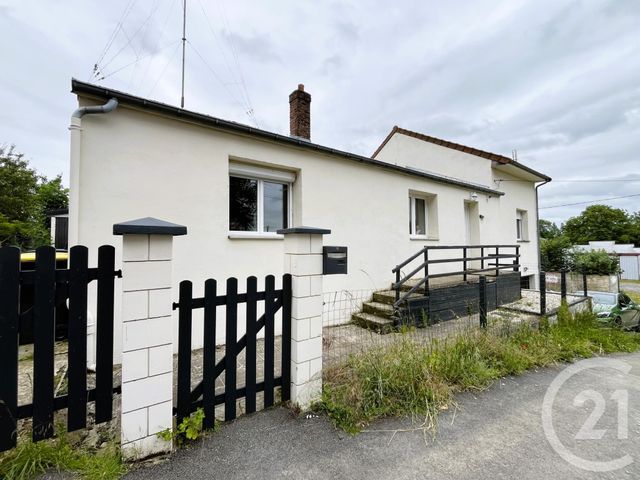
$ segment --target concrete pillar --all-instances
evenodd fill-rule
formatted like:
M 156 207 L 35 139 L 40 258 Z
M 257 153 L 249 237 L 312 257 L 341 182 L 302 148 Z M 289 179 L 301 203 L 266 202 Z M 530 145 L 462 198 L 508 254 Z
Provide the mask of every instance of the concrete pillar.
M 172 258 L 173 236 L 186 234 L 186 227 L 151 218 L 146 218 L 114 225 L 113 234 L 123 236 L 122 319 L 123 325 L 122 354 L 121 443 L 123 456 L 130 459 L 137 459 L 172 450 L 172 444 L 157 437 L 157 433 L 173 427 L 173 359 L 172 288 Z
M 300 405 L 303 409 L 307 408 L 315 401 L 320 399 L 322 388 L 322 282 L 323 266 L 322 261 L 323 235 L 329 234 L 330 230 L 308 227 L 295 227 L 277 231 L 284 235 L 285 262 L 284 271 L 292 275 L 292 301 L 291 312 L 292 316 L 291 335 L 291 401 Z

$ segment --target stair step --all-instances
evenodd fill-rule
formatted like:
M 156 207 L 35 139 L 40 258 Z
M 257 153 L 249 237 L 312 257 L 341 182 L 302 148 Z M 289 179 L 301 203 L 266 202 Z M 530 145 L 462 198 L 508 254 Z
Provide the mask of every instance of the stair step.
M 391 305 L 395 302 L 395 290 L 386 290 L 384 291 L 373 292 L 373 302 L 381 303 Z M 415 292 L 410 295 L 410 298 L 417 298 L 424 297 L 422 293 Z
M 421 281 L 422 281 L 422 278 L 412 278 L 408 280 L 401 286 L 401 291 L 408 291 Z M 424 292 L 424 285 L 422 285 L 415 291 L 418 292 Z
M 363 305 L 363 312 L 379 316 L 385 318 L 391 318 L 394 312 L 394 308 L 391 304 L 373 301 L 371 302 L 365 302 Z
M 393 320 L 368 313 L 361 312 L 352 315 L 352 319 L 354 323 L 364 328 L 375 331 L 381 334 L 386 334 L 392 332 L 396 328 Z

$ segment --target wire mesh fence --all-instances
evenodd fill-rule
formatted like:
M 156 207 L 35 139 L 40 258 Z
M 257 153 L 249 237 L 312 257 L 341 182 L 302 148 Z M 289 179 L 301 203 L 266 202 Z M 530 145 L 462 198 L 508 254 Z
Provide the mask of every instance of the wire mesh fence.
M 362 290 L 344 290 L 324 293 L 323 298 L 323 316 L 322 314 L 323 327 L 332 327 L 345 324 L 351 322 L 353 314 L 361 311 L 364 302 L 371 301 L 374 291 L 370 289 L 364 289 Z
M 410 342 L 418 346 L 426 346 L 456 338 L 460 335 L 482 330 L 479 312 L 455 316 L 449 320 L 426 322 L 414 317 L 396 320 L 393 327 L 380 333 L 374 329 L 364 327 L 351 321 L 347 316 L 359 313 L 358 305 L 371 299 L 363 292 L 340 292 L 340 295 L 328 294 L 329 299 L 335 299 L 329 302 L 325 301 L 323 317 L 323 358 L 324 368 L 330 368 L 346 361 L 352 356 L 360 355 L 372 349 L 389 346 L 399 341 Z M 540 317 L 534 309 L 519 311 L 500 308 L 487 312 L 487 320 L 485 329 L 503 335 L 514 331 L 524 323 L 537 326 Z M 458 306 L 452 298 L 452 310 L 463 310 L 471 312 L 478 312 L 478 301 L 474 304 L 465 303 Z M 522 302 L 526 303 L 530 301 L 525 297 Z

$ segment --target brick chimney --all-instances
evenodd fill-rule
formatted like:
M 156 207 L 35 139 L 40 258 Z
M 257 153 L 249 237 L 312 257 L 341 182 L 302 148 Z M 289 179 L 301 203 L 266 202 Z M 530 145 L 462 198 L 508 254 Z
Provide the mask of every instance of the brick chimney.
M 290 135 L 296 137 L 302 138 L 310 140 L 310 111 L 311 95 L 304 91 L 304 84 L 299 84 L 297 89 L 292 92 L 289 97 L 290 109 Z

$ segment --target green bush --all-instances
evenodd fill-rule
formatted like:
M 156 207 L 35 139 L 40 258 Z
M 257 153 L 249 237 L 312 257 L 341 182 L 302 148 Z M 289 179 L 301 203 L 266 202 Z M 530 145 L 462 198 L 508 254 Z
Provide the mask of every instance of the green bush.
M 547 272 L 560 271 L 569 268 L 569 252 L 572 245 L 566 237 L 562 236 L 551 238 L 541 238 L 540 248 L 541 260 L 541 266 L 542 270 Z
M 617 256 L 610 255 L 603 250 L 594 250 L 586 252 L 573 252 L 570 256 L 570 270 L 585 274 L 606 275 L 619 274 L 621 270 Z

